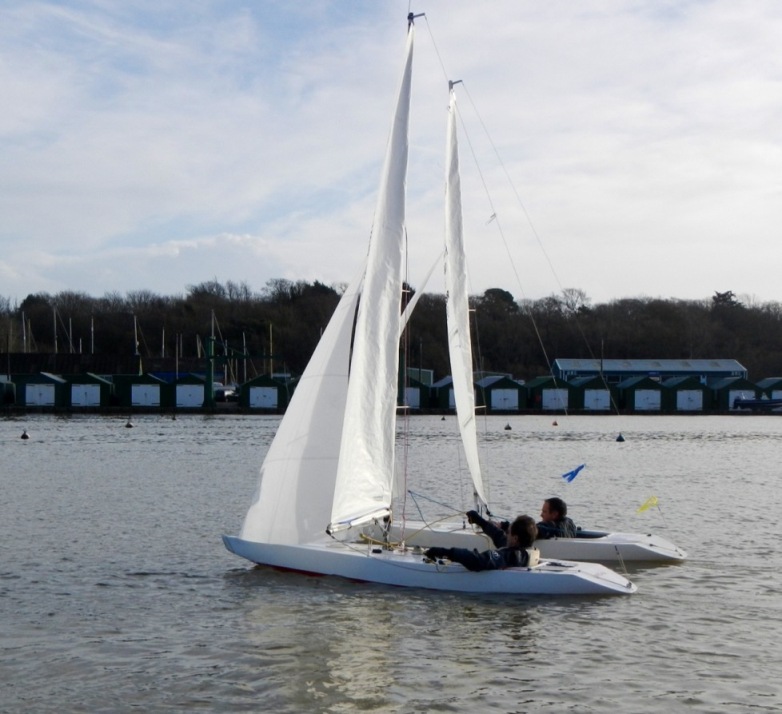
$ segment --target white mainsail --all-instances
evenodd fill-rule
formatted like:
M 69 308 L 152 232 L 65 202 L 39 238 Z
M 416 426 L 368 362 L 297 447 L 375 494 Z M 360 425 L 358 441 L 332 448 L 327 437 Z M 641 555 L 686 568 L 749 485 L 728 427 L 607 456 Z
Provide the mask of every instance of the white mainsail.
M 467 463 L 473 482 L 476 505 L 480 508 L 486 505 L 479 458 L 475 417 L 475 401 L 473 375 L 472 348 L 469 326 L 468 284 L 464 247 L 456 117 L 457 112 L 455 93 L 451 85 L 447 134 L 446 157 L 446 187 L 445 230 L 446 258 L 445 263 L 446 307 L 450 361 L 455 402 L 461 437 Z
M 405 201 L 414 27 L 409 25 L 404 70 L 385 159 L 369 248 L 366 277 L 357 316 L 337 479 L 329 529 L 333 531 L 389 514 L 393 492 L 395 437 L 403 272 Z

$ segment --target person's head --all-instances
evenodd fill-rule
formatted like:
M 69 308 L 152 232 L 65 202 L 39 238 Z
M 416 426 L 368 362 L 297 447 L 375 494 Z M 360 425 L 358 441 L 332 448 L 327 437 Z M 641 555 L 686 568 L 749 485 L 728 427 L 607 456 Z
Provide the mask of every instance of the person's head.
M 510 525 L 508 541 L 508 545 L 523 548 L 528 548 L 532 546 L 537 536 L 538 532 L 537 527 L 533 518 L 527 515 L 523 515 L 517 517 Z
M 545 500 L 542 507 L 541 514 L 541 520 L 547 522 L 558 522 L 567 516 L 567 507 L 564 501 L 556 496 Z

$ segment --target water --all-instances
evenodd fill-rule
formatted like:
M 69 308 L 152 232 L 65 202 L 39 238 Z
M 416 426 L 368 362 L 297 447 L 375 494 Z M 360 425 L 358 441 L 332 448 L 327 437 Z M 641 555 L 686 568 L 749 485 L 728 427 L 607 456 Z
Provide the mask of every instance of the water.
M 526 511 L 537 516 L 543 498 L 561 494 L 578 524 L 635 531 L 653 530 L 687 549 L 691 558 L 682 566 L 630 568 L 638 594 L 616 598 L 511 599 L 409 591 L 252 569 L 223 549 L 220 533 L 237 533 L 256 484 L 258 466 L 279 421 L 274 417 L 136 417 L 130 430 L 124 418 L 33 416 L 0 420 L 0 712 L 124 712 L 128 711 L 285 712 L 770 712 L 782 709 L 778 674 L 782 667 L 781 524 L 776 496 L 781 420 L 775 416 L 713 417 L 558 417 L 527 417 L 489 418 L 482 426 L 492 499 L 504 516 Z M 425 474 L 416 490 L 460 508 L 469 501 L 452 418 L 420 417 L 411 419 L 408 474 Z M 560 476 L 584 461 L 588 467 L 568 485 Z M 638 515 L 635 509 L 653 494 L 661 506 Z M 429 512 L 448 509 L 417 499 Z

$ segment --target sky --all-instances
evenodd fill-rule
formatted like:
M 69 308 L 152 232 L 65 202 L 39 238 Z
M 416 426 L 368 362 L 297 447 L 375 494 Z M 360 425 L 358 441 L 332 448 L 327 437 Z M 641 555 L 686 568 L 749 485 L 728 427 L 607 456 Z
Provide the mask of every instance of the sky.
M 701 300 L 729 290 L 753 304 L 782 301 L 778 267 L 782 262 L 782 4 L 773 0 L 426 0 L 410 7 L 408 0 L 261 1 L 237 0 L 0 0 L 0 296 L 20 303 L 28 294 L 73 291 L 95 296 L 143 291 L 176 296 L 205 281 L 244 283 L 257 293 L 275 278 L 341 285 L 350 281 L 365 255 L 392 109 L 401 73 L 408 10 L 426 15 L 417 19 L 408 198 L 409 283 L 428 292 L 444 292 L 439 270 L 427 285 L 422 281 L 441 251 L 447 79 L 459 80 L 465 235 L 472 294 L 499 287 L 519 299 L 540 299 L 567 289 L 581 290 L 593 304 L 631 297 Z

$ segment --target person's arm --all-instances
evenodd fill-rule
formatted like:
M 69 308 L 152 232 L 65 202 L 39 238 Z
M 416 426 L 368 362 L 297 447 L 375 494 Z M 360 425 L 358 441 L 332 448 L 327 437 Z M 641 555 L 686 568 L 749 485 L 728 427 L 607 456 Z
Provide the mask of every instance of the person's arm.
M 489 536 L 496 548 L 503 548 L 507 543 L 507 537 L 505 532 L 499 527 L 479 515 L 476 511 L 473 510 L 466 513 L 469 522 L 478 525 L 485 534 Z
M 429 558 L 435 560 L 439 558 L 445 558 L 462 565 L 467 569 L 475 572 L 493 569 L 502 569 L 508 566 L 499 550 L 491 550 L 480 553 L 476 550 L 470 550 L 463 548 L 441 548 L 435 547 L 427 550 L 425 554 Z

